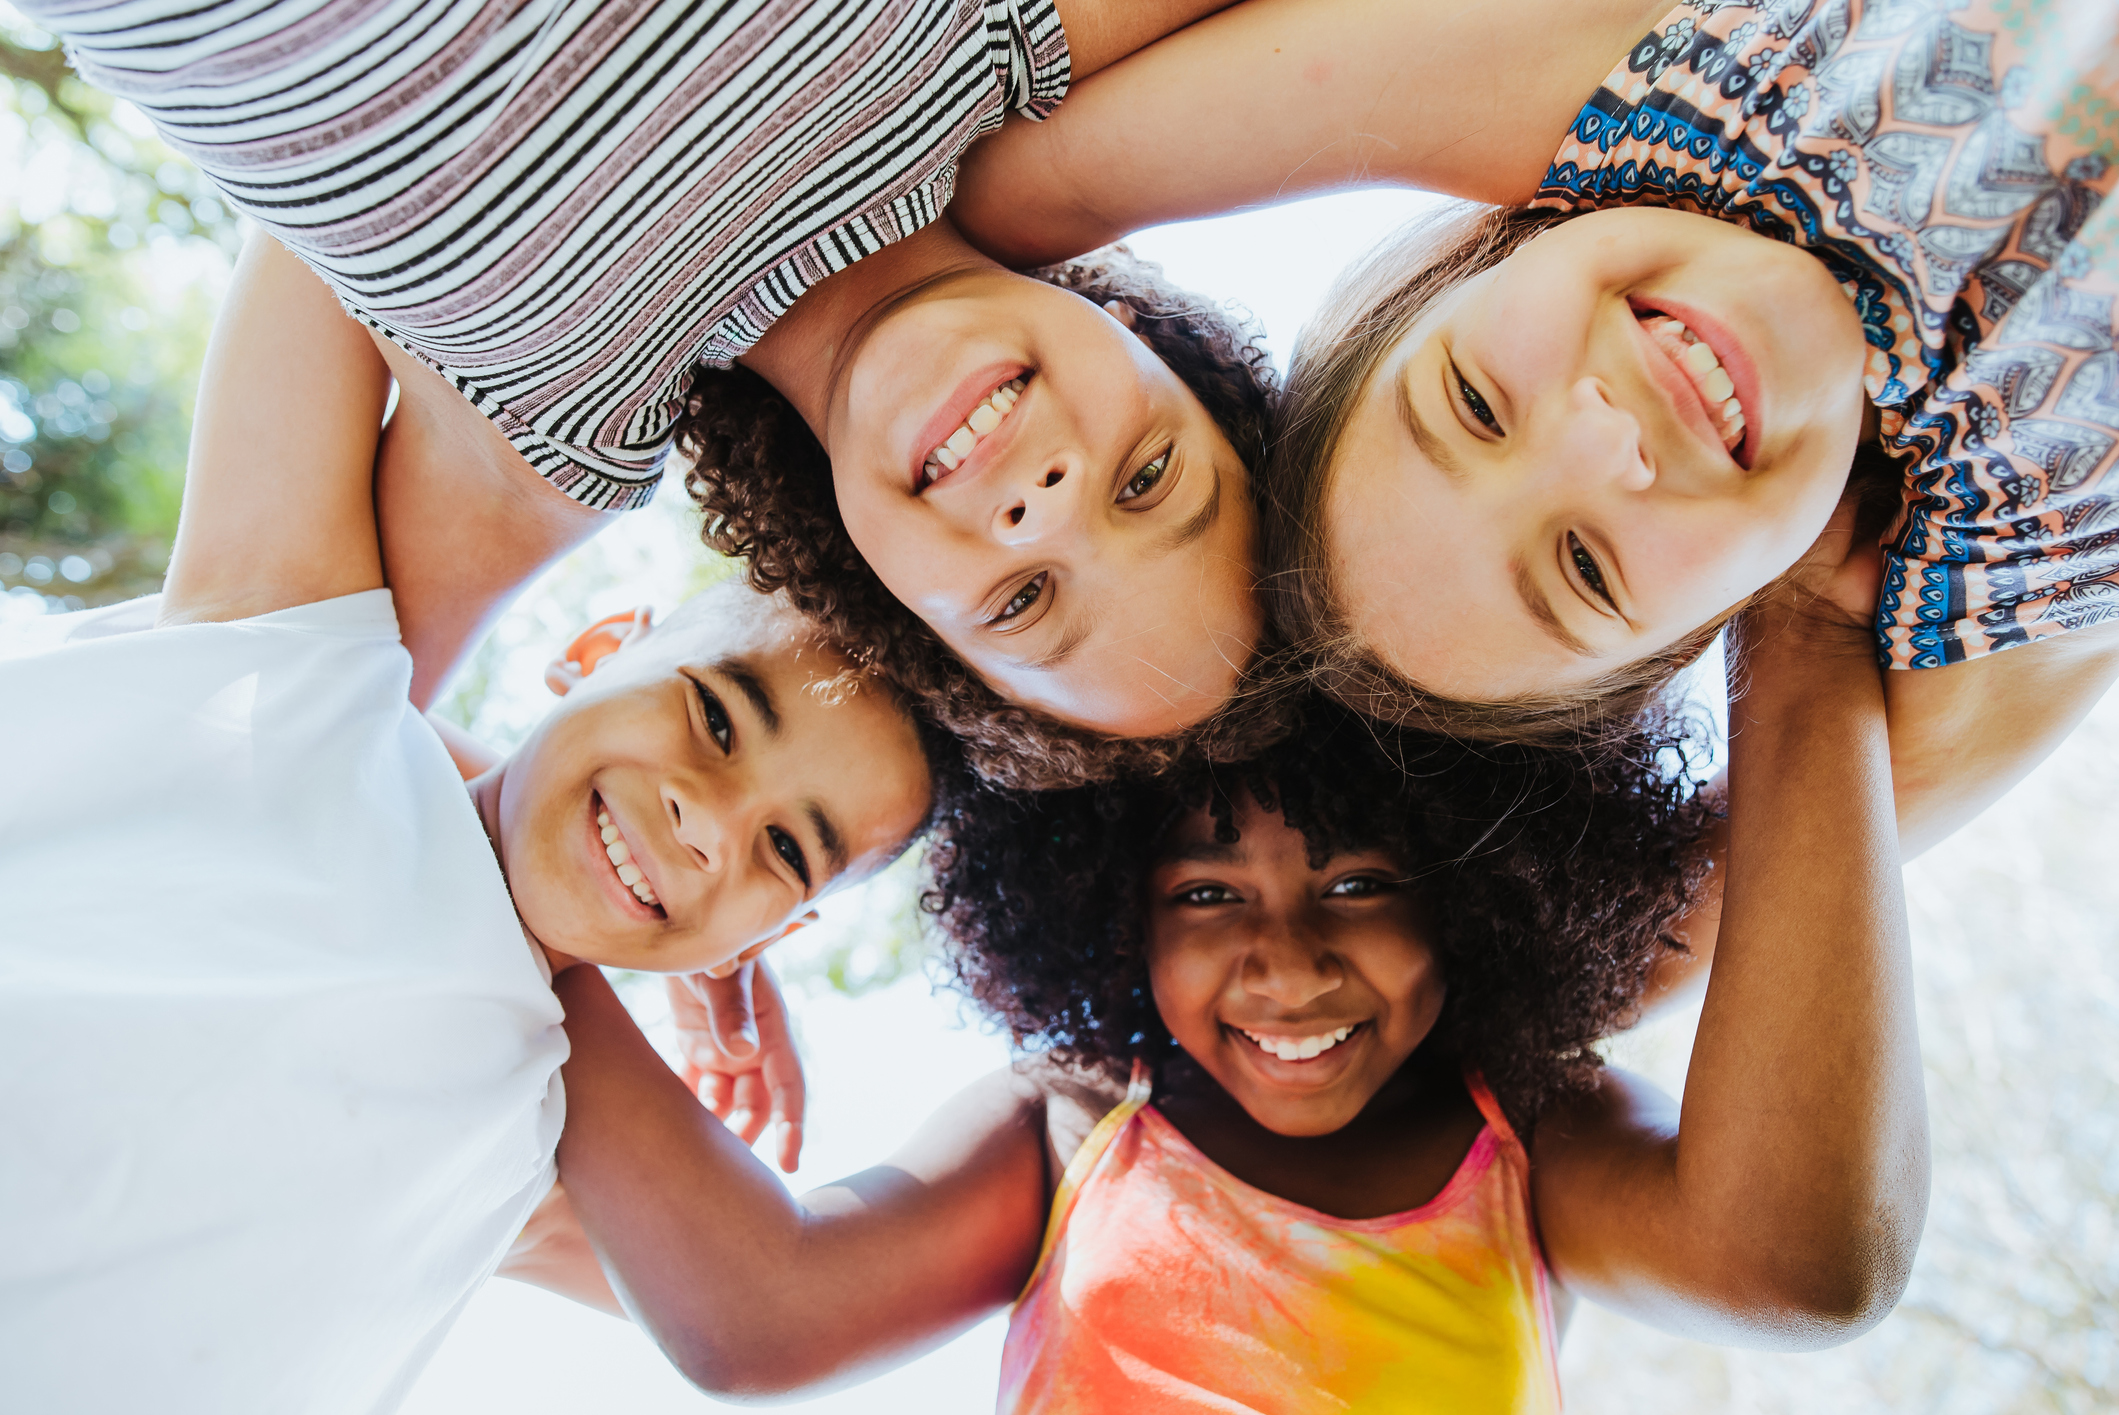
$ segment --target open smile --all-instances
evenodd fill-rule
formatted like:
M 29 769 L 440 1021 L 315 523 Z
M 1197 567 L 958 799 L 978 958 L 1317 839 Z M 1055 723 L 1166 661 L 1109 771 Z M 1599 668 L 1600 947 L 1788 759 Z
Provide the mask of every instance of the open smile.
M 916 495 L 959 470 L 972 459 L 978 447 L 1002 428 L 1028 384 L 1030 374 L 1018 365 L 974 375 L 945 408 L 937 413 L 921 431 L 912 485 Z
M 599 794 L 592 791 L 590 805 L 593 847 L 609 866 L 598 874 L 617 887 L 612 892 L 626 913 L 638 918 L 666 921 L 667 915 L 655 890 L 611 811 Z
M 1351 1051 L 1346 1045 L 1369 1030 L 1371 1023 L 1362 1022 L 1302 1033 L 1260 1031 L 1224 1024 L 1226 1032 L 1246 1043 L 1244 1049 L 1270 1078 L 1314 1082 L 1342 1069 Z
M 1718 443 L 1740 468 L 1751 470 L 1758 444 L 1758 384 L 1755 366 L 1723 325 L 1693 307 L 1680 305 L 1656 297 L 1640 296 L 1629 300 L 1637 321 L 1652 346 L 1677 372 L 1671 392 L 1683 416 L 1710 442 Z

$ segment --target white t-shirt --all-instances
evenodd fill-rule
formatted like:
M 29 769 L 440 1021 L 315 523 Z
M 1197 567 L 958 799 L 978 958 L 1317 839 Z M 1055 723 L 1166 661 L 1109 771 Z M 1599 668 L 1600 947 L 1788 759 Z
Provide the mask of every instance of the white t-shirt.
M 542 959 L 526 941 L 482 826 L 443 747 L 406 698 L 410 668 L 387 591 L 377 590 L 234 623 L 152 629 L 155 599 L 0 628 L 0 1185 L 0 1408 L 36 1415 L 194 1412 L 217 1415 L 330 1415 L 391 1409 L 552 1181 L 566 1043 Z

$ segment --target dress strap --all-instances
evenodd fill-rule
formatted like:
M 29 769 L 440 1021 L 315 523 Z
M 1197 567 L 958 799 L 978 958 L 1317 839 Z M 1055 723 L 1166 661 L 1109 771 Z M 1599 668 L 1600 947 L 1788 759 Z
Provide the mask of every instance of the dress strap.
M 1510 1153 L 1523 1169 L 1527 1172 L 1527 1150 L 1509 1122 L 1502 1108 L 1479 1072 L 1467 1069 L 1464 1074 L 1467 1090 L 1503 1150 Z
M 1106 1152 L 1136 1114 L 1150 1101 L 1153 1091 L 1152 1073 L 1142 1058 L 1134 1058 L 1127 1091 L 1123 1099 L 1097 1123 L 1070 1160 L 1054 1193 L 1045 1233 L 1035 1268 L 1017 1298 L 1018 1303 L 1033 1289 L 1042 1276 L 1081 1189 Z

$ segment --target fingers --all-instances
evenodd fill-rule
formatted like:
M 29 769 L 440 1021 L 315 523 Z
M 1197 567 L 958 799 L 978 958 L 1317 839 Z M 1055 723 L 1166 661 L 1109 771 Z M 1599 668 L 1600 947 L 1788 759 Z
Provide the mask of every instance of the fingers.
M 776 1161 L 783 1173 L 792 1174 L 797 1171 L 803 1140 L 803 1128 L 801 1122 L 779 1119 L 775 1121 L 778 1138 Z
M 724 1122 L 728 1129 L 739 1136 L 746 1145 L 753 1144 L 764 1131 L 770 1115 L 765 1084 L 759 1073 L 751 1072 L 735 1078 L 733 1105 Z
M 702 1104 L 718 1117 L 726 1120 L 731 1110 L 735 1092 L 735 1078 L 724 1073 L 708 1071 L 700 1074 L 695 1081 L 696 1092 Z
M 746 964 L 726 978 L 703 977 L 698 980 L 698 989 L 709 1015 L 711 1033 L 715 1042 L 728 1057 L 739 1060 L 753 1056 L 759 1048 L 759 1038 L 752 1003 L 754 965 Z

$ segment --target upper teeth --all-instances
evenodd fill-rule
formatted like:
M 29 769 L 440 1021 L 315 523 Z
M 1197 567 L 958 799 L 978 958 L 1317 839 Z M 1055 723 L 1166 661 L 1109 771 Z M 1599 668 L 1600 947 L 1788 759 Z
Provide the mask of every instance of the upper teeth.
M 1303 1037 L 1269 1036 L 1241 1029 L 1244 1035 L 1269 1054 L 1284 1061 L 1306 1060 L 1314 1057 L 1344 1041 L 1356 1029 L 1352 1026 L 1344 1026 L 1327 1033 Z
M 608 812 L 599 811 L 596 820 L 605 851 L 619 878 L 642 902 L 654 906 L 659 905 L 659 901 L 639 867 L 631 861 L 631 850 L 611 820 Z
M 1711 347 L 1679 321 L 1659 313 L 1642 317 L 1641 323 L 1651 339 L 1673 357 L 1693 383 L 1710 409 L 1716 412 L 1720 435 L 1726 448 L 1734 449 L 1742 439 L 1745 420 L 1740 402 L 1734 395 L 1734 384 Z
M 1023 392 L 1024 380 L 1019 377 L 1002 385 L 974 408 L 968 418 L 946 439 L 928 454 L 921 471 L 918 485 L 922 489 L 946 472 L 955 470 L 983 437 L 997 428 Z

